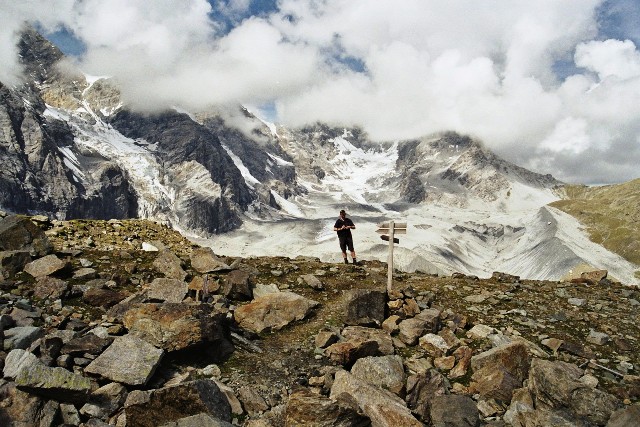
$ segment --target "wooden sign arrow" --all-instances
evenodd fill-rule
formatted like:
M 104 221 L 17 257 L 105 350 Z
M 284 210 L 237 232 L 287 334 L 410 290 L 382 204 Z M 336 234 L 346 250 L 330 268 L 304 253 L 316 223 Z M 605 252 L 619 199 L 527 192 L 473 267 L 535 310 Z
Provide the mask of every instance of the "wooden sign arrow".
M 407 223 L 394 223 L 393 226 L 393 230 L 394 234 L 406 234 L 407 232 Z M 389 223 L 381 223 L 377 225 L 378 229 L 376 231 L 377 233 L 382 234 L 390 234 L 390 228 Z

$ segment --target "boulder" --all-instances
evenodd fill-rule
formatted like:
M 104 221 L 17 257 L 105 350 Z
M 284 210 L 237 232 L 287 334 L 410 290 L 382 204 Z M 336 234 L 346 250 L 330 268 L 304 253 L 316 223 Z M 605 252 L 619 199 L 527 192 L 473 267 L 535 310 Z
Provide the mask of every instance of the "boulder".
M 108 348 L 85 368 L 86 373 L 98 375 L 109 380 L 135 386 L 140 385 L 145 385 L 154 373 L 162 358 L 164 351 L 155 347 L 142 339 L 130 334 L 116 338 Z
M 428 354 L 434 357 L 440 357 L 446 355 L 452 347 L 449 345 L 443 337 L 430 333 L 423 335 L 419 340 L 419 346 L 425 350 Z
M 157 347 L 169 351 L 183 350 L 193 346 L 207 346 L 208 356 L 214 362 L 225 360 L 233 351 L 233 346 L 230 341 L 230 335 L 229 328 L 225 313 L 215 311 L 213 306 L 206 304 L 191 305 L 171 303 L 149 304 L 137 304 L 124 313 L 123 320 L 124 326 L 131 332 Z
M 165 388 L 143 391 L 134 391 L 129 394 L 125 403 L 126 424 L 141 427 L 154 427 L 179 420 L 197 414 L 206 414 L 216 419 L 227 422 L 231 422 L 231 412 L 229 404 L 225 396 L 217 386 L 213 380 L 205 379 L 200 379 Z
M 15 383 L 11 382 L 0 385 L 0 397 L 2 400 L 2 407 L 0 410 L 0 425 L 6 426 L 17 427 L 46 426 L 47 427 L 56 425 L 54 421 L 58 406 L 58 403 L 50 400 L 48 401 L 38 396 L 20 390 L 16 388 Z
M 214 272 L 231 271 L 231 267 L 215 255 L 212 249 L 207 247 L 200 247 L 195 249 L 194 249 L 190 256 L 191 267 L 199 273 L 204 274 Z
M 63 368 L 58 367 L 52 368 L 39 363 L 33 363 L 24 366 L 20 369 L 15 379 L 16 386 L 21 390 L 50 399 L 54 399 L 59 402 L 76 403 L 82 403 L 86 401 L 91 390 L 92 386 L 91 381 L 85 377 L 71 372 Z
M 35 364 L 40 363 L 37 357 L 32 353 L 22 349 L 14 349 L 9 352 L 4 361 L 3 375 L 6 380 L 14 380 L 17 376 L 22 368 Z
M 99 307 L 108 309 L 116 305 L 128 297 L 125 293 L 111 289 L 97 288 L 92 288 L 84 292 L 83 299 L 85 303 L 94 307 Z
M 90 354 L 96 356 L 101 354 L 105 348 L 111 344 L 113 340 L 112 338 L 101 338 L 92 333 L 88 333 L 79 337 L 75 337 L 63 345 L 60 350 L 60 354 L 69 354 L 73 356 L 80 356 L 84 354 Z
M 359 359 L 365 357 L 381 355 L 378 344 L 375 340 L 365 338 L 361 339 L 355 339 L 335 343 L 327 347 L 324 352 L 324 355 L 329 359 L 335 363 L 349 368 L 352 365 Z
M 343 338 L 348 341 L 358 340 L 365 341 L 371 340 L 376 342 L 381 355 L 390 355 L 394 354 L 394 350 L 393 341 L 390 335 L 386 332 L 380 329 L 357 326 L 347 326 L 342 331 Z
M 80 410 L 80 414 L 91 417 L 105 419 L 114 414 L 117 410 L 123 406 L 127 395 L 127 391 L 125 387 L 118 383 L 109 383 L 99 388 L 91 393 L 87 402 Z
M 34 256 L 45 256 L 53 251 L 53 247 L 43 230 L 40 228 L 27 217 L 16 215 L 11 215 L 4 218 L 0 219 L 0 251 L 7 251 L 24 250 L 28 251 Z
M 344 321 L 345 325 L 366 326 L 380 326 L 385 318 L 386 296 L 386 291 L 382 290 L 354 289 L 347 292 L 346 297 L 346 313 Z
M 183 281 L 186 279 L 187 274 L 182 267 L 182 261 L 174 253 L 167 249 L 160 251 L 153 263 L 153 265 L 156 270 L 167 278 L 177 279 Z
M 316 301 L 310 300 L 292 292 L 279 292 L 277 293 L 271 293 L 255 299 L 251 302 L 237 308 L 234 314 L 235 319 L 242 328 L 250 330 L 254 332 L 259 333 L 265 330 L 278 330 L 296 320 L 301 320 L 311 313 L 311 310 L 319 304 Z
M 167 278 L 156 278 L 151 282 L 150 287 L 147 292 L 147 297 L 152 300 L 159 300 L 163 302 L 176 303 L 182 302 L 187 293 L 188 289 L 187 283 L 179 279 Z
M 558 361 L 549 361 L 535 358 L 532 362 L 529 374 L 529 388 L 534 399 L 535 408 L 543 407 L 558 411 L 570 411 L 576 419 L 596 425 L 602 425 L 606 424 L 612 413 L 621 407 L 621 403 L 613 396 L 605 392 L 591 387 L 580 380 L 584 373 L 578 366 L 569 363 Z
M 385 389 L 397 395 L 403 396 L 405 387 L 405 376 L 403 362 L 401 357 L 396 355 L 388 355 L 390 356 L 370 357 L 360 358 L 355 363 L 351 369 L 351 374 L 357 378 L 377 387 Z
M 435 396 L 448 394 L 449 384 L 446 378 L 435 369 L 427 369 L 424 373 L 408 376 L 406 389 L 407 393 L 406 398 L 407 405 L 418 418 L 425 421 L 429 420 L 431 408 L 431 402 Z
M 44 276 L 36 279 L 36 282 L 34 288 L 34 297 L 42 300 L 47 299 L 54 300 L 62 298 L 68 293 L 70 286 L 68 282 L 60 279 L 48 276 Z
M 248 415 L 253 416 L 261 413 L 269 409 L 269 405 L 267 404 L 265 400 L 253 387 L 247 386 L 243 386 L 238 389 L 238 397 L 241 402 L 244 409 Z
M 4 334 L 3 347 L 6 352 L 14 349 L 26 349 L 36 340 L 44 335 L 43 329 L 39 327 L 29 326 L 21 326 L 4 330 Z
M 0 251 L 0 279 L 4 278 L 8 278 L 23 270 L 26 265 L 32 260 L 31 256 L 29 252 L 25 250 L 16 250 L 14 251 Z
M 194 415 L 178 419 L 178 420 L 169 422 L 161 425 L 160 427 L 233 427 L 234 425 L 230 423 L 211 416 L 211 415 L 204 413 Z
M 234 270 L 227 274 L 224 280 L 223 294 L 227 297 L 234 300 L 242 300 L 240 301 L 250 300 L 253 296 L 250 280 L 250 273 L 245 270 Z
M 68 262 L 61 260 L 55 255 L 51 254 L 35 260 L 29 263 L 25 266 L 24 271 L 32 276 L 37 278 L 43 276 L 47 276 L 66 270 L 69 266 Z
M 336 401 L 317 394 L 305 388 L 302 388 L 293 392 L 289 397 L 285 411 L 285 427 L 304 426 L 331 427 L 364 427 L 370 425 L 369 419 L 357 413 L 357 408 L 353 408 L 349 403 L 338 397 Z
M 640 422 L 640 405 L 636 404 L 618 410 L 612 413 L 606 427 L 630 427 L 636 425 Z
M 406 319 L 401 321 L 398 326 L 398 338 L 404 343 L 408 345 L 413 346 L 417 344 L 419 338 L 424 335 L 427 331 L 432 329 L 425 320 L 419 318 L 415 318 Z
M 430 412 L 431 424 L 434 427 L 476 427 L 480 425 L 479 413 L 476 404 L 469 396 L 457 395 L 439 395 L 432 398 L 431 403 L 431 408 Z
M 520 341 L 516 341 L 489 350 L 474 356 L 471 359 L 471 367 L 475 373 L 486 367 L 492 367 L 492 369 L 503 369 L 520 382 L 524 381 L 528 374 L 531 361 L 531 357 L 527 348 L 526 344 Z
M 336 400 L 343 394 L 358 405 L 359 410 L 371 420 L 372 426 L 387 427 L 420 427 L 422 425 L 411 413 L 402 399 L 390 392 L 371 385 L 357 378 L 346 371 L 341 370 L 336 373 L 334 382 L 331 388 L 330 398 Z

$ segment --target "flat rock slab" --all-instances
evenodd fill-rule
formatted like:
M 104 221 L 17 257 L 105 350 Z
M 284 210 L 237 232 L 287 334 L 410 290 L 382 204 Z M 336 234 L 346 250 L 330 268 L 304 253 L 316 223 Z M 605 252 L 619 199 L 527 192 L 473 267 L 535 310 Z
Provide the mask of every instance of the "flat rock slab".
M 33 363 L 22 367 L 15 379 L 16 386 L 21 390 L 47 398 L 54 399 L 61 402 L 78 403 L 82 403 L 86 401 L 91 390 L 91 383 L 90 379 L 59 367 L 52 368 L 39 363 Z
M 213 252 L 211 248 L 195 248 L 190 257 L 191 263 L 191 267 L 198 272 L 202 274 L 219 271 L 226 271 L 231 270 L 231 267 L 217 257 Z
M 187 274 L 182 267 L 182 261 L 174 253 L 169 250 L 161 250 L 153 263 L 154 268 L 160 273 L 165 275 L 165 277 L 181 280 L 185 280 Z
M 4 330 L 4 336 L 3 347 L 6 352 L 14 349 L 26 349 L 37 339 L 44 335 L 43 328 L 31 326 L 21 326 Z
M 22 368 L 35 364 L 40 362 L 34 354 L 22 349 L 13 349 L 7 356 L 4 363 L 3 374 L 5 379 L 14 380 L 17 376 Z
M 38 277 L 51 275 L 65 269 L 68 265 L 67 261 L 60 260 L 56 255 L 50 254 L 29 263 L 25 266 L 24 271 L 34 277 L 38 278 Z
M 312 309 L 318 305 L 318 302 L 305 298 L 292 292 L 279 292 L 277 293 L 270 293 L 255 299 L 250 303 L 237 308 L 234 315 L 237 322 L 243 328 L 259 333 L 265 330 L 278 330 L 296 320 L 302 320 L 310 313 Z
M 84 369 L 86 373 L 99 375 L 110 380 L 130 385 L 145 385 L 154 373 L 162 358 L 164 351 L 155 347 L 142 339 L 132 335 L 127 335 L 116 338 L 112 344 L 99 356 Z

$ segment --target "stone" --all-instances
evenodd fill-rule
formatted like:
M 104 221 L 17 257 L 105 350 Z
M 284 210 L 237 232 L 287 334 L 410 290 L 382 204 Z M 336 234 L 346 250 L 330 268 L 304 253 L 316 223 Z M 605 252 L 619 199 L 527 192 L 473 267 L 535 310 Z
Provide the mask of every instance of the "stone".
M 249 386 L 243 386 L 238 389 L 238 397 L 242 404 L 244 409 L 248 415 L 253 416 L 261 413 L 269 409 L 269 406 L 261 395 L 253 388 Z
M 319 305 L 317 302 L 303 297 L 292 292 L 283 292 L 268 294 L 255 299 L 251 302 L 236 309 L 234 316 L 239 325 L 243 328 L 254 332 L 259 333 L 265 330 L 278 330 L 296 320 L 302 320 L 311 313 L 312 309 Z
M 487 366 L 474 372 L 472 379 L 474 381 L 471 385 L 471 389 L 485 399 L 494 399 L 508 404 L 511 400 L 513 391 L 521 387 L 523 383 L 504 369 L 494 366 Z
M 558 351 L 563 343 L 563 341 L 559 339 L 555 338 L 542 339 L 541 344 L 553 351 L 554 355 Z
M 362 326 L 380 326 L 385 319 L 386 291 L 381 290 L 353 289 L 346 292 L 346 312 L 344 320 L 345 325 Z
M 431 425 L 434 427 L 451 427 L 455 426 L 466 427 L 476 427 L 480 425 L 479 413 L 476 404 L 470 397 L 461 395 L 436 395 L 431 401 L 431 407 L 430 411 Z
M 169 422 L 161 425 L 160 427 L 233 427 L 234 425 L 228 422 L 215 418 L 208 414 L 203 413 L 194 415 L 178 419 L 178 420 Z
M 323 349 L 337 342 L 339 338 L 338 334 L 334 332 L 330 331 L 320 331 L 316 336 L 314 341 L 316 347 Z
M 308 275 L 302 275 L 299 277 L 299 281 L 301 280 L 302 282 L 311 288 L 319 291 L 324 290 L 324 286 L 322 282 L 316 276 L 311 274 L 306 274 Z
M 391 315 L 383 321 L 382 325 L 381 325 L 383 330 L 384 330 L 391 335 L 395 334 L 395 333 L 399 332 L 399 323 L 401 322 L 401 318 L 397 315 Z
M 586 301 L 585 299 L 577 298 L 569 298 L 568 301 L 569 304 L 579 307 L 581 307 L 585 305 Z
M 34 363 L 22 367 L 19 371 L 15 379 L 15 383 L 18 388 L 24 391 L 50 399 L 54 399 L 60 402 L 75 403 L 82 403 L 86 401 L 91 390 L 91 381 L 85 377 L 71 372 L 63 368 L 57 367 L 52 368 L 38 363 Z
M 212 362 L 224 361 L 233 352 L 233 346 L 230 341 L 230 333 L 226 315 L 221 312 L 216 312 L 215 308 L 207 304 L 192 305 L 171 303 L 134 304 L 123 316 L 123 324 L 129 331 L 153 345 L 166 351 L 176 351 L 203 344 Z
M 429 353 L 428 354 L 434 357 L 440 357 L 446 355 L 451 348 L 447 342 L 441 336 L 430 333 L 423 335 L 419 340 L 419 346 Z
M 511 343 L 494 348 L 474 356 L 471 359 L 471 368 L 475 372 L 487 367 L 492 367 L 492 369 L 503 369 L 515 378 L 520 383 L 527 377 L 531 361 L 531 357 L 525 344 L 519 341 L 516 341 Z
M 68 282 L 60 279 L 48 276 L 44 276 L 36 279 L 36 282 L 34 288 L 34 297 L 43 300 L 49 298 L 50 300 L 54 300 L 62 298 L 68 293 L 70 286 Z
M 16 215 L 10 215 L 0 220 L 0 251 L 9 251 L 24 250 L 28 251 L 34 256 L 44 256 L 53 252 L 53 247 L 43 230 L 28 218 L 24 216 Z
M 242 405 L 240 401 L 237 397 L 233 389 L 225 384 L 218 381 L 214 381 L 220 390 L 225 396 L 229 404 L 231 409 L 231 413 L 234 415 L 243 415 L 244 411 Z
M 586 339 L 587 342 L 597 345 L 603 345 L 610 341 L 611 337 L 607 334 L 602 332 L 598 332 L 591 329 Z
M 342 370 L 336 372 L 334 383 L 331 388 L 330 398 L 336 400 L 340 395 L 344 394 L 357 404 L 360 411 L 370 419 L 372 426 L 387 427 L 421 427 L 422 423 L 412 416 L 404 401 L 392 393 L 382 389 L 373 386 L 363 381 L 358 379 L 346 371 Z
M 429 420 L 430 408 L 431 401 L 435 396 L 448 394 L 449 388 L 449 384 L 446 378 L 435 369 L 427 369 L 425 372 L 409 376 L 407 380 L 406 391 L 407 391 L 406 398 L 407 405 L 413 413 L 417 415 L 419 419 L 425 421 Z
M 251 287 L 250 276 L 251 276 L 249 272 L 245 270 L 234 270 L 227 274 L 224 280 L 223 294 L 230 299 L 243 301 L 250 300 L 253 296 L 253 292 Z
M 4 361 L 3 375 L 6 380 L 15 380 L 22 368 L 35 364 L 40 363 L 38 359 L 34 354 L 22 349 L 14 349 L 9 352 Z
M 26 349 L 39 338 L 43 336 L 44 332 L 42 328 L 33 326 L 20 326 L 4 330 L 3 350 L 8 351 L 15 349 Z
M 85 303 L 94 307 L 100 307 L 108 309 L 116 305 L 125 299 L 127 295 L 119 291 L 110 289 L 96 288 L 91 288 L 84 293 L 83 300 Z
M 60 414 L 64 425 L 72 426 L 76 426 L 80 425 L 81 420 L 80 419 L 80 415 L 78 411 L 73 404 L 69 404 L 61 403 L 60 406 Z
M 159 252 L 153 263 L 153 265 L 156 270 L 167 278 L 172 278 L 184 281 L 187 275 L 187 274 L 182 267 L 182 261 L 174 253 L 167 249 Z
M 277 285 L 273 283 L 267 285 L 259 283 L 254 286 L 252 293 L 253 293 L 253 298 L 258 298 L 265 295 L 269 293 L 273 293 L 280 292 L 280 290 Z
M 350 403 L 338 397 L 335 401 L 326 397 L 316 394 L 307 389 L 300 389 L 293 392 L 289 397 L 285 411 L 285 427 L 304 426 L 331 427 L 350 427 L 367 426 L 370 422 L 368 418 L 357 413 L 357 408 L 353 408 Z
M 27 393 L 16 388 L 15 383 L 11 382 L 0 385 L 0 396 L 2 400 L 2 407 L 0 411 L 0 421 L 3 426 L 14 427 L 22 427 L 41 426 L 52 427 L 56 424 L 52 424 L 51 415 L 52 404 L 57 407 L 56 401 L 50 404 L 41 397 Z
M 107 418 L 114 414 L 124 403 L 127 396 L 127 391 L 125 387 L 118 383 L 109 383 L 99 388 L 91 393 L 87 402 L 80 410 L 80 414 L 87 416 L 103 419 Z
M 405 376 L 403 362 L 401 357 L 396 355 L 388 355 L 390 356 L 370 357 L 366 357 L 358 359 L 351 368 L 351 374 L 357 378 L 377 387 L 385 389 L 397 395 L 404 396 L 405 380 Z
M 602 269 L 604 270 L 595 270 L 586 272 L 582 272 L 580 276 L 583 279 L 589 280 L 591 281 L 598 282 L 606 278 L 607 278 L 608 272 L 609 271 Z
M 489 326 L 481 324 L 475 325 L 466 333 L 467 337 L 475 340 L 485 339 L 491 334 L 496 333 L 495 329 Z
M 414 317 L 409 319 L 403 320 L 399 323 L 398 328 L 398 338 L 404 343 L 412 346 L 417 344 L 419 338 L 425 334 L 428 330 L 432 330 L 432 328 L 429 328 L 428 322 L 422 319 Z
M 473 352 L 471 348 L 466 346 L 461 346 L 455 350 L 453 354 L 456 360 L 456 364 L 451 370 L 448 374 L 448 378 L 454 379 L 462 377 L 466 375 L 468 371 L 471 364 L 471 359 L 473 355 Z
M 181 280 L 170 278 L 156 278 L 151 283 L 147 293 L 147 297 L 152 300 L 158 300 L 162 302 L 177 303 L 182 302 L 188 291 L 188 284 Z
M 228 271 L 232 268 L 216 256 L 211 248 L 204 247 L 200 247 L 195 249 L 190 255 L 191 267 L 198 272 L 202 274 L 214 272 Z
M 162 358 L 164 351 L 155 347 L 142 339 L 130 334 L 121 337 L 117 337 L 109 347 L 99 356 L 84 369 L 86 373 L 98 375 L 109 380 L 118 382 L 134 386 L 145 385 L 154 373 Z
M 97 272 L 95 269 L 86 267 L 85 268 L 81 268 L 75 271 L 74 270 L 73 278 L 79 280 L 88 280 L 93 279 L 97 277 Z
M 35 260 L 27 264 L 24 269 L 25 272 L 36 278 L 43 276 L 53 275 L 54 274 L 62 271 L 68 268 L 69 263 L 60 259 L 55 255 L 51 254 Z
M 140 427 L 154 427 L 197 414 L 207 414 L 214 418 L 227 422 L 231 422 L 231 412 L 229 404 L 225 396 L 220 390 L 214 381 L 209 379 L 202 379 L 183 383 L 178 385 L 146 391 L 134 391 L 129 394 L 125 403 L 126 424 Z
M 452 369 L 454 367 L 455 363 L 455 357 L 453 356 L 445 356 L 441 357 L 438 357 L 434 359 L 434 366 L 438 369 L 442 371 L 448 371 Z
M 637 426 L 640 421 L 640 405 L 636 404 L 623 408 L 619 409 L 612 413 L 606 426 L 609 427 L 630 427 Z
M 347 341 L 358 340 L 366 341 L 369 340 L 375 341 L 378 345 L 378 349 L 382 355 L 390 355 L 394 354 L 394 350 L 393 341 L 390 335 L 383 330 L 358 326 L 347 326 L 342 330 L 341 334 Z
M 14 250 L 12 251 L 0 251 L 0 279 L 11 277 L 23 270 L 25 267 L 32 259 L 29 251 L 23 250 Z
M 84 354 L 98 355 L 102 353 L 104 349 L 112 343 L 113 339 L 111 338 L 101 338 L 92 333 L 88 333 L 82 336 L 73 338 L 62 346 L 60 350 L 60 354 L 69 354 L 73 356 L 80 356 Z
M 378 344 L 375 340 L 363 338 L 364 339 L 355 339 L 335 343 L 327 347 L 324 352 L 324 355 L 333 362 L 340 365 L 348 367 L 352 365 L 359 359 L 364 357 L 381 355 Z
M 493 272 L 491 278 L 493 280 L 495 280 L 502 283 L 514 283 L 519 281 L 521 277 L 499 272 Z
M 611 414 L 621 406 L 620 402 L 613 396 L 600 390 L 592 388 L 578 380 L 583 376 L 583 371 L 575 365 L 559 361 L 550 361 L 533 358 L 529 375 L 529 388 L 534 398 L 534 407 L 542 405 L 555 410 L 570 411 L 575 419 L 583 420 L 591 424 L 600 425 L 606 424 Z

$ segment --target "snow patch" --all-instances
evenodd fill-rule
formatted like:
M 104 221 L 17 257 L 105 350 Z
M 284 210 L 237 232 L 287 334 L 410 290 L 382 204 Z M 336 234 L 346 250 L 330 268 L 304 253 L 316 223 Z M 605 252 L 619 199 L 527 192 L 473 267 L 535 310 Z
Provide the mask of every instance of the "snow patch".
M 250 172 L 246 166 L 245 166 L 240 158 L 232 152 L 230 148 L 225 144 L 221 142 L 221 145 L 230 157 L 238 169 L 245 180 L 246 184 L 252 189 L 255 189 L 255 186 L 260 183 Z

